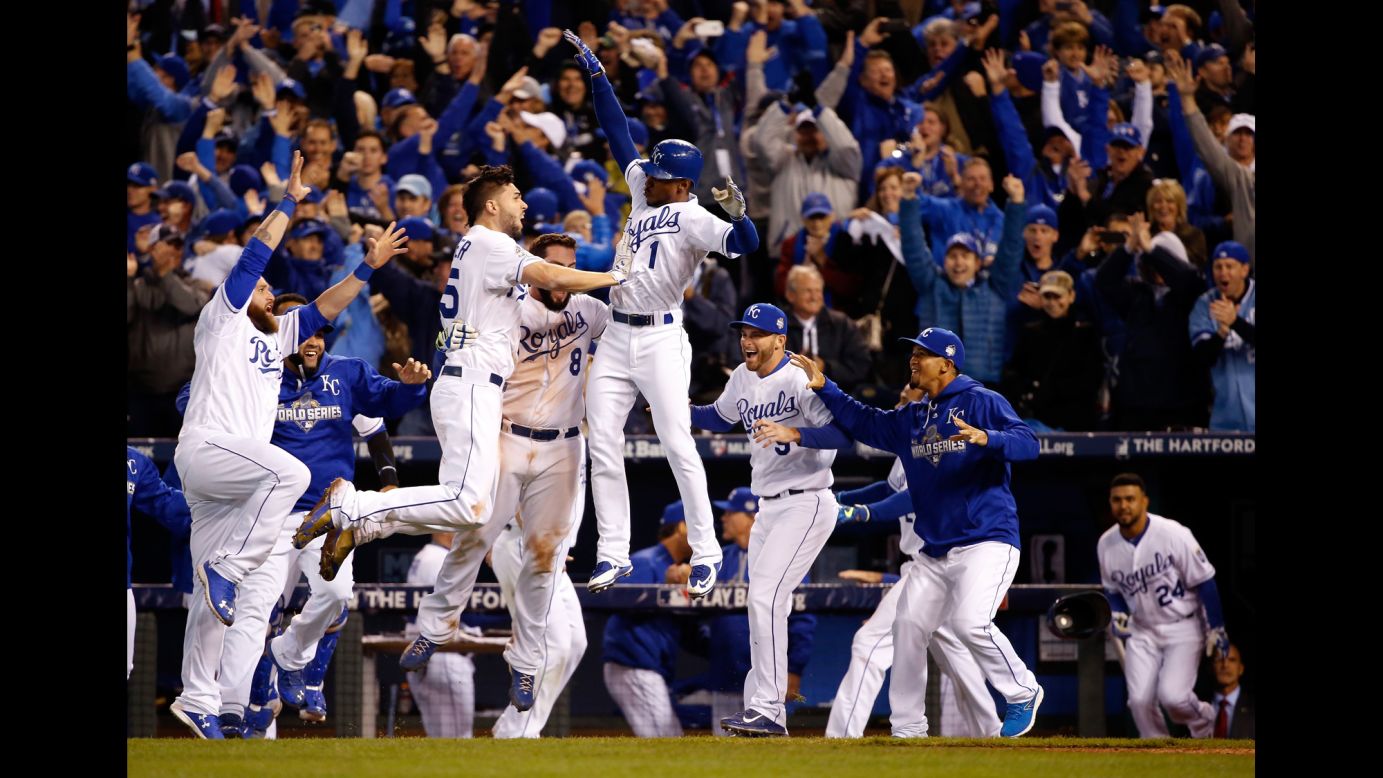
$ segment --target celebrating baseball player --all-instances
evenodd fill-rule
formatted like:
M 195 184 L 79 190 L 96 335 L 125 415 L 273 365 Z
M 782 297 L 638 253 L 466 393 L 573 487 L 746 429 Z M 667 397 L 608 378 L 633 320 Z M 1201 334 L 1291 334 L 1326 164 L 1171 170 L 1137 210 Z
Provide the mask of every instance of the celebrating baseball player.
M 819 397 L 805 386 L 802 370 L 791 365 L 785 352 L 787 315 L 775 306 L 764 303 L 749 306 L 742 319 L 730 325 L 737 328 L 744 362 L 733 371 L 721 396 L 711 405 L 692 407 L 692 419 L 699 428 L 724 432 L 741 423 L 759 444 L 751 454 L 751 487 L 760 500 L 760 509 L 751 531 L 749 549 L 749 617 L 752 665 L 745 687 L 746 709 L 721 721 L 725 729 L 748 735 L 787 736 L 785 702 L 787 683 L 788 620 L 793 586 L 783 586 L 783 581 L 801 581 L 836 526 L 837 503 L 830 490 L 835 449 L 849 440 L 841 429 L 830 426 L 833 419 Z
M 514 370 L 513 338 L 521 317 L 521 304 L 528 292 L 523 284 L 556 291 L 579 292 L 621 284 L 625 277 L 619 268 L 605 274 L 580 271 L 546 262 L 521 248 L 515 241 L 521 234 L 526 205 L 513 181 L 513 171 L 506 167 L 485 167 L 468 183 L 462 200 L 471 226 L 455 250 L 450 277 L 440 305 L 442 347 L 465 345 L 446 352 L 446 363 L 433 387 L 430 407 L 441 450 L 438 485 L 403 488 L 387 492 L 357 491 L 347 479 L 335 480 L 296 532 L 293 545 L 301 547 L 317 536 L 330 532 L 322 556 L 322 576 L 331 581 L 353 547 L 400 531 L 410 534 L 457 532 L 457 537 L 431 593 L 423 599 L 418 615 L 419 638 L 406 650 L 399 664 L 408 671 L 422 666 L 439 645 L 449 641 L 457 626 L 456 616 L 475 579 L 480 560 L 467 561 L 473 546 L 484 541 L 473 529 L 487 524 L 493 509 L 498 474 L 503 382 Z
M 928 648 L 933 632 L 948 623 L 1007 703 L 1001 736 L 1018 737 L 1031 730 L 1044 691 L 992 620 L 1017 571 L 1019 540 L 1016 506 L 1009 486 L 1010 462 L 1037 458 L 1039 445 L 1031 429 L 1021 422 L 1006 399 L 959 372 L 965 363 L 962 340 L 950 331 L 934 326 L 905 341 L 913 343 L 910 383 L 926 392 L 926 399 L 886 413 L 859 403 L 826 378 L 811 359 L 793 354 L 792 361 L 806 372 L 810 384 L 840 425 L 859 441 L 896 454 L 901 459 L 917 519 L 913 528 L 924 542 L 914 574 L 900 580 L 901 592 L 893 631 L 894 664 L 890 698 L 892 732 L 895 737 L 924 737 L 927 733 L 925 702 Z
M 688 533 L 693 551 L 688 592 L 695 599 L 711 591 L 722 556 L 714 527 L 704 468 L 690 432 L 689 396 L 691 349 L 682 322 L 682 296 L 695 270 L 710 250 L 732 256 L 756 250 L 759 239 L 752 222 L 745 217 L 746 200 L 728 177 L 725 190 L 713 189 L 715 199 L 733 220 L 728 224 L 705 210 L 690 193 L 702 170 L 701 150 L 686 141 L 669 139 L 655 145 L 648 161 L 639 157 L 623 113 L 598 57 L 569 29 L 562 34 L 578 50 L 577 64 L 589 74 L 595 112 L 631 192 L 632 208 L 624 231 L 630 257 L 616 257 L 615 270 L 628 272 L 628 283 L 611 292 L 612 322 L 602 340 L 588 383 L 588 415 L 592 468 L 591 481 L 599 532 L 596 566 L 587 585 L 592 592 L 602 591 L 630 573 L 630 508 L 623 459 L 623 426 L 640 391 L 651 406 L 654 426 L 676 480 L 687 513 Z
M 154 518 L 176 536 L 185 536 L 190 530 L 191 517 L 183 493 L 160 479 L 158 470 L 152 461 L 134 448 L 127 446 L 127 679 L 132 671 L 135 640 L 136 615 L 135 602 L 131 583 L 133 556 L 130 547 L 130 512 L 132 508 Z
M 1124 663 L 1129 705 L 1141 738 L 1164 738 L 1170 736 L 1162 712 L 1163 708 L 1174 722 L 1188 726 L 1193 737 L 1208 738 L 1214 732 L 1215 708 L 1197 698 L 1194 690 L 1201 653 L 1225 657 L 1229 643 L 1214 577 L 1215 571 L 1190 530 L 1176 521 L 1148 512 L 1149 500 L 1143 479 L 1134 473 L 1117 474 L 1110 484 L 1109 503 L 1116 524 L 1103 533 L 1097 546 L 1103 586 L 1112 608 L 1111 632 L 1124 643 Z M 1208 628 L 1201 626 L 1202 608 Z
M 194 602 L 187 619 L 182 670 L 184 690 L 171 706 L 174 715 L 201 738 L 222 739 L 219 721 L 221 695 L 217 679 L 226 628 L 235 621 L 237 585 L 268 558 L 285 518 L 310 483 L 310 470 L 294 456 L 271 443 L 285 354 L 296 351 L 302 339 L 326 326 L 356 297 L 373 271 L 403 251 L 404 234 L 392 226 L 377 240 L 355 273 L 323 292 L 316 301 L 279 317 L 272 316 L 273 293 L 261 274 L 290 222 L 298 200 L 311 192 L 301 181 L 302 155 L 296 151 L 284 199 L 263 221 L 232 270 L 202 310 L 194 334 L 196 362 L 185 416 L 174 458 L 192 516 L 191 542 L 195 580 L 193 600 L 206 602 L 207 609 Z

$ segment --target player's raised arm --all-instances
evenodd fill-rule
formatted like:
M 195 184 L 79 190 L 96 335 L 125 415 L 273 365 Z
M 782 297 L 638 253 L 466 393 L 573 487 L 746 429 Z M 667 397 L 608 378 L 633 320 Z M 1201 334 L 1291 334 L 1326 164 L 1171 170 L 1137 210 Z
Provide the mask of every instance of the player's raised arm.
M 406 252 L 407 232 L 391 222 L 383 235 L 376 239 L 369 239 L 369 252 L 353 273 L 323 292 L 317 299 L 314 304 L 327 323 L 335 319 L 361 291 L 373 272 L 386 264 L 395 256 Z
M 598 122 L 606 134 L 612 154 L 623 172 L 632 161 L 640 158 L 630 133 L 628 122 L 607 78 L 600 60 L 572 30 L 563 30 L 563 37 L 577 49 L 576 63 L 590 76 L 592 99 Z
M 285 188 L 285 193 L 277 208 L 263 220 L 254 235 L 244 248 L 239 259 L 222 285 L 226 303 L 235 311 L 241 310 L 249 301 L 270 257 L 277 248 L 285 233 L 298 202 L 311 191 L 301 183 L 303 156 L 295 150 L 291 174 Z

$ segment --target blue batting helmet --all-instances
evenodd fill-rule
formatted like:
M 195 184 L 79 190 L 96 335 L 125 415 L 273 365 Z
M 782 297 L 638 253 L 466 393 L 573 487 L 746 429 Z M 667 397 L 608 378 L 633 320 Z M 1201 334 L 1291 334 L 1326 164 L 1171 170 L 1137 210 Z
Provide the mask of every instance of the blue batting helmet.
M 702 152 L 697 147 L 683 140 L 669 139 L 660 142 L 654 146 L 649 160 L 642 163 L 645 173 L 652 178 L 668 180 L 675 179 L 688 179 L 695 181 L 699 179 L 703 164 Z

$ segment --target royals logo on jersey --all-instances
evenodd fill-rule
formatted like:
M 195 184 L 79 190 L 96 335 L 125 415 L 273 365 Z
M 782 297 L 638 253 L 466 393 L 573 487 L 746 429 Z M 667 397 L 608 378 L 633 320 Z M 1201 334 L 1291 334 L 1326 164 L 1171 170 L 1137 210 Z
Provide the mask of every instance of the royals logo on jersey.
M 1201 604 L 1195 588 L 1214 577 L 1215 571 L 1188 528 L 1173 520 L 1149 512 L 1147 527 L 1136 545 L 1122 537 L 1116 524 L 1102 535 L 1097 545 L 1103 588 L 1122 594 L 1135 615 L 1138 624 L 1145 627 L 1182 621 L 1198 613 Z
M 530 362 L 545 356 L 551 359 L 559 359 L 563 349 L 585 337 L 590 331 L 590 327 L 582 310 L 562 310 L 559 322 L 545 326 L 533 326 L 535 322 L 525 320 L 520 326 L 518 340 L 520 358 L 522 362 Z
M 727 421 L 740 421 L 751 440 L 751 487 L 756 495 L 774 495 L 789 489 L 826 489 L 833 483 L 830 468 L 835 456 L 835 450 L 809 449 L 786 443 L 765 448 L 752 441 L 752 430 L 755 422 L 764 419 L 789 427 L 821 427 L 831 423 L 834 419 L 815 392 L 806 388 L 805 373 L 785 359 L 770 375 L 761 378 L 741 364 L 732 373 L 721 396 L 714 403 L 715 411 Z

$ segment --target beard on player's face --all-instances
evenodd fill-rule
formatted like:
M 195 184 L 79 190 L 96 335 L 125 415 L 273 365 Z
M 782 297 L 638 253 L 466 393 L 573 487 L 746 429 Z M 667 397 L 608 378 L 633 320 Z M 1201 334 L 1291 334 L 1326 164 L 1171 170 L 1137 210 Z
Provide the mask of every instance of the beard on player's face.
M 267 334 L 275 334 L 278 330 L 278 322 L 272 313 L 274 298 L 266 284 L 257 288 L 248 305 L 247 312 L 252 323 L 260 332 Z
M 757 371 L 776 356 L 781 357 L 780 348 L 777 338 L 782 337 L 766 331 L 751 327 L 741 327 L 740 344 L 746 368 L 751 371 Z
M 570 299 L 570 293 L 563 291 L 556 292 L 539 288 L 534 293 L 547 309 L 554 311 L 560 311 L 564 310 Z

